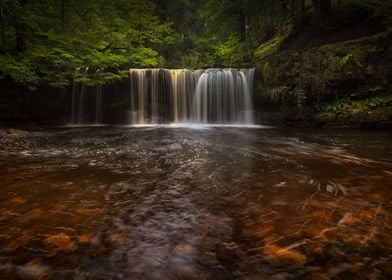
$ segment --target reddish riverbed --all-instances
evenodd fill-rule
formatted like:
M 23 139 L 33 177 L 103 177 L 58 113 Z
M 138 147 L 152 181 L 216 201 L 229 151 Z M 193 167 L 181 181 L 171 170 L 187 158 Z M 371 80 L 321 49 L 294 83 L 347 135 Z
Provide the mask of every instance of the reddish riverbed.
M 278 279 L 388 279 L 392 278 L 392 134 L 382 132 L 286 130 L 254 128 L 128 128 L 101 127 L 50 129 L 17 140 L 2 136 L 0 143 L 0 279 Z

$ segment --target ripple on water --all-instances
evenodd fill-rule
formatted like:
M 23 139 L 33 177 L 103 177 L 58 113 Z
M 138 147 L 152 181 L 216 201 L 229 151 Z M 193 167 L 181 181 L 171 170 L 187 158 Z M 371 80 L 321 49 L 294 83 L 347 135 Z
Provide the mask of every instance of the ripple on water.
M 352 135 L 329 132 L 290 131 L 211 126 L 200 128 L 158 126 L 145 128 L 73 128 L 36 134 L 34 143 L 22 142 L 13 148 L 2 139 L 0 153 L 0 240 L 1 244 L 0 271 L 5 278 L 38 279 L 48 277 L 55 279 L 89 278 L 162 279 L 205 279 L 316 278 L 360 278 L 364 275 L 387 279 L 392 276 L 391 266 L 392 230 L 391 219 L 391 167 L 390 136 L 381 134 L 374 135 L 375 140 L 370 142 L 356 132 Z

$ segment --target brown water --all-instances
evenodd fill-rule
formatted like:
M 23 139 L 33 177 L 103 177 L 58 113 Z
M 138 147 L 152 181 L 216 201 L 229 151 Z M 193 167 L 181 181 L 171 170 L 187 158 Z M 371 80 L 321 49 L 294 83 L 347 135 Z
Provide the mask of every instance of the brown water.
M 4 138 L 0 140 L 0 269 L 1 279 L 304 279 L 387 279 L 392 277 L 392 136 L 386 132 L 287 130 L 247 128 L 216 128 L 200 129 L 178 128 L 101 128 L 68 128 L 48 130 L 17 141 Z

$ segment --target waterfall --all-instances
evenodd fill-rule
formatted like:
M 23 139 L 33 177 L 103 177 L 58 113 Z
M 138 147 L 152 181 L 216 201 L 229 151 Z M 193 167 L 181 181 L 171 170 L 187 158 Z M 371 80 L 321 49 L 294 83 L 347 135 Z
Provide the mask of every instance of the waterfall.
M 85 94 L 85 84 L 79 82 L 75 80 L 73 80 L 72 89 L 72 94 L 71 115 L 71 123 L 74 124 L 82 124 L 84 120 Z M 80 68 L 76 68 L 76 76 L 80 72 Z M 89 71 L 86 67 L 85 72 Z
M 75 79 L 72 84 L 71 109 L 71 124 L 75 124 L 79 125 L 84 124 L 102 124 L 102 109 L 103 87 L 102 85 L 96 85 L 95 88 L 87 87 L 85 83 L 79 82 Z M 97 76 L 101 70 L 99 68 L 94 75 L 94 79 L 97 79 Z M 79 67 L 76 71 L 76 76 L 80 71 Z M 86 75 L 89 69 L 87 68 L 84 71 Z
M 170 78 L 172 97 L 173 105 L 172 103 L 173 121 L 175 123 L 179 123 L 186 122 L 190 121 L 193 98 L 197 83 L 200 77 L 202 72 L 201 70 L 179 69 L 169 70 L 170 74 Z
M 191 122 L 204 123 L 235 124 L 253 124 L 253 109 L 251 91 L 251 83 L 253 83 L 253 76 L 254 70 L 245 71 L 241 71 L 229 69 L 212 69 L 206 71 L 200 78 L 197 85 L 193 105 L 193 112 Z
M 101 124 L 102 122 L 102 89 L 103 91 L 102 85 L 97 85 L 96 87 L 95 110 L 95 124 Z
M 102 91 L 103 89 L 101 84 L 97 84 L 99 85 L 96 85 L 95 98 L 95 119 L 94 124 L 101 124 L 102 122 Z M 97 79 L 98 74 L 100 73 L 101 69 L 98 69 L 95 74 L 93 79 Z
M 72 90 L 71 109 L 71 123 L 73 124 L 77 123 L 77 118 L 78 120 L 77 113 L 77 106 L 78 108 L 77 101 L 78 95 L 79 83 L 74 80 L 73 79 L 72 86 Z M 80 69 L 78 69 L 80 68 L 76 69 L 76 74 L 78 73 Z
M 159 123 L 159 105 L 160 79 L 160 75 L 161 69 L 130 69 L 130 101 L 131 123 L 137 124 L 141 124 L 150 123 L 155 124 Z
M 131 111 L 137 111 L 139 117 L 130 123 L 137 124 L 155 124 L 164 122 L 185 123 L 206 123 L 229 124 L 254 124 L 252 98 L 254 69 L 239 70 L 235 69 L 215 69 L 201 70 L 179 69 L 130 69 Z M 166 115 L 162 114 L 158 108 L 165 104 Z M 146 110 L 146 103 L 151 108 L 151 110 Z
M 120 108 L 108 115 L 121 113 L 123 117 L 126 112 L 125 124 L 144 125 L 168 123 L 223 124 L 244 124 L 248 125 L 254 123 L 252 95 L 255 69 L 209 69 L 205 70 L 179 69 L 129 69 L 129 83 L 125 86 L 129 89 L 125 93 L 127 97 L 122 97 L 117 94 L 105 96 L 105 102 L 110 98 L 114 99 L 115 108 Z M 98 124 L 102 123 L 102 85 L 96 86 L 92 109 L 85 108 L 89 103 L 85 85 L 74 81 L 72 91 L 72 102 L 71 123 L 76 124 L 88 123 L 88 119 L 93 123 Z M 119 118 L 113 118 L 117 123 Z

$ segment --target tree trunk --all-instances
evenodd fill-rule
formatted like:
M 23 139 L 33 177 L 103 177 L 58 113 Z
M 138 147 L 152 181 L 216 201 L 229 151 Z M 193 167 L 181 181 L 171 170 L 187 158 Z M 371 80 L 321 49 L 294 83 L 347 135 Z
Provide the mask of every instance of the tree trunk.
M 321 11 L 322 15 L 327 17 L 331 15 L 332 11 L 332 0 L 320 0 Z
M 65 21 L 66 5 L 66 0 L 62 0 L 61 5 L 61 24 L 63 31 L 65 27 Z
M 304 11 L 305 9 L 305 0 L 300 0 L 300 5 L 301 11 Z
M 15 45 L 15 49 L 16 53 L 19 53 L 24 51 L 25 50 L 26 42 L 25 38 L 26 34 L 26 29 L 24 23 L 22 19 L 23 15 L 23 13 L 20 15 L 16 15 L 14 28 L 15 26 L 15 38 L 16 36 Z M 20 9 L 23 10 L 28 2 L 28 0 L 20 0 L 19 3 Z
M 24 51 L 25 49 L 25 43 L 23 27 L 17 23 L 15 26 L 16 30 L 16 34 L 15 49 L 16 53 L 19 53 Z
M 0 20 L 1 36 L 1 48 L 5 48 L 6 41 L 5 38 L 5 28 L 3 12 L 3 8 L 1 5 L 0 10 Z
M 322 18 L 326 18 L 330 16 L 332 12 L 332 0 L 312 0 L 314 7 L 316 11 Z
M 241 41 L 245 41 L 247 38 L 247 18 L 245 14 L 241 12 L 239 15 L 239 21 L 240 25 L 239 27 L 240 37 Z
M 296 0 L 291 0 L 290 15 L 292 19 L 296 14 L 297 13 Z
M 317 12 L 320 12 L 320 0 L 312 0 L 314 7 Z

